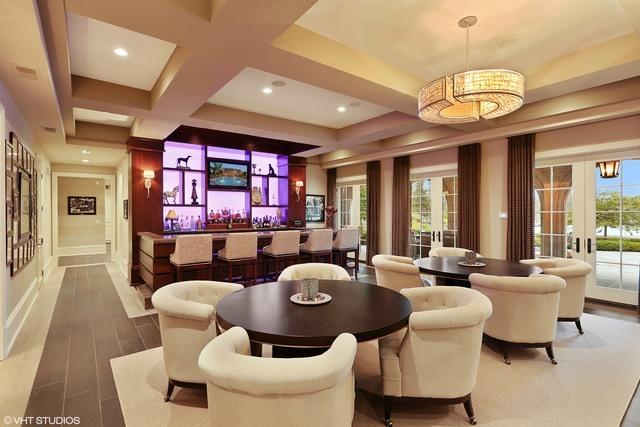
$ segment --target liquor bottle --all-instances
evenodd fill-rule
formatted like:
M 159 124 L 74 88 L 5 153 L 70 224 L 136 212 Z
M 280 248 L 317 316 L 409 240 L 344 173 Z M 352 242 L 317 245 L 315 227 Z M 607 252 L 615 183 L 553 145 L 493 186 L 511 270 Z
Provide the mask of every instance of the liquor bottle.
M 185 224 L 184 223 L 183 217 L 184 216 L 180 215 L 179 223 L 181 231 L 183 229 L 184 229 Z
M 241 219 L 243 223 L 245 222 L 247 218 L 246 215 L 245 209 L 242 209 Z
M 216 215 L 215 219 L 216 221 L 214 222 L 219 223 L 221 222 L 221 218 L 222 218 L 220 209 L 218 209 Z
M 208 218 L 210 223 L 213 223 L 215 218 L 215 214 L 213 210 L 214 209 L 211 209 L 209 215 L 209 217 Z
M 198 217 L 196 223 L 196 229 L 203 229 L 203 225 L 200 214 Z

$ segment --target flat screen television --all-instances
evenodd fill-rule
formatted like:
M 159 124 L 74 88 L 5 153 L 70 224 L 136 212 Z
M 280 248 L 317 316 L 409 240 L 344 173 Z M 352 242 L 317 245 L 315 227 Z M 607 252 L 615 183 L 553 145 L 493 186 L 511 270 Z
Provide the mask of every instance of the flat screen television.
M 250 163 L 248 161 L 207 158 L 207 184 L 209 189 L 226 189 L 249 190 L 250 187 L 249 172 Z

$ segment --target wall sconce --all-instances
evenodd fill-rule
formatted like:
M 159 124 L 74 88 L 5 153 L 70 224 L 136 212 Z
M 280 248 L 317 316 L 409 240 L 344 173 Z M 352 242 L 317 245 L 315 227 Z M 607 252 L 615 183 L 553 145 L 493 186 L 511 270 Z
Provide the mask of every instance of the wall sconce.
M 608 161 L 598 162 L 597 165 L 600 171 L 600 176 L 604 179 L 615 178 L 619 176 L 619 172 L 620 162 L 618 159 L 613 161 Z
M 155 174 L 154 171 L 150 170 L 146 170 L 143 172 L 143 176 L 145 179 L 145 184 L 144 182 L 145 187 L 147 190 L 147 198 L 151 197 L 150 196 L 150 189 L 152 185 L 152 181 L 151 180 L 155 178 Z
M 304 186 L 304 182 L 299 180 L 295 182 L 295 187 L 296 201 L 299 202 L 300 200 L 300 188 Z

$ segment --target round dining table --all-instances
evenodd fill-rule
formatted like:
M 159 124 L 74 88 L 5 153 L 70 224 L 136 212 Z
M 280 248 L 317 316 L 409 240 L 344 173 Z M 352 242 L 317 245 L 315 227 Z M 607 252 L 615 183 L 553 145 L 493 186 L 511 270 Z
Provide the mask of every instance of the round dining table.
M 274 344 L 274 356 L 277 347 L 292 348 L 300 347 L 313 348 L 328 348 L 340 334 L 345 332 L 353 334 L 358 342 L 376 339 L 390 334 L 406 326 L 411 312 L 411 305 L 408 299 L 396 291 L 379 286 L 348 281 L 328 280 L 319 280 L 319 292 L 331 295 L 330 302 L 318 305 L 301 305 L 290 301 L 291 296 L 301 291 L 299 281 L 281 281 L 252 286 L 226 295 L 216 305 L 216 318 L 219 326 L 225 330 L 238 325 L 246 330 L 252 345 L 252 354 L 261 351 L 261 344 Z
M 465 257 L 428 257 L 417 259 L 413 262 L 419 269 L 421 273 L 429 274 L 436 277 L 438 285 L 470 286 L 468 279 L 470 274 L 475 273 L 480 273 L 489 275 L 525 277 L 534 274 L 540 274 L 544 271 L 539 267 L 508 260 L 485 258 L 478 258 L 477 261 L 486 265 L 475 267 L 462 266 L 458 263 L 465 261 Z

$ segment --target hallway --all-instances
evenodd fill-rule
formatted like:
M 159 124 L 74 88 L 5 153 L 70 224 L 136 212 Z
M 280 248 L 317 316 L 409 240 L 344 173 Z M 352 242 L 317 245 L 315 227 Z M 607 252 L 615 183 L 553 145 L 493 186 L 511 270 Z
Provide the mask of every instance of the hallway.
M 129 319 L 104 264 L 87 266 L 67 267 L 63 279 L 25 416 L 79 416 L 83 426 L 120 426 L 124 425 L 110 365 L 110 359 L 161 345 L 156 315 Z

